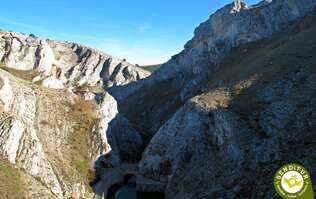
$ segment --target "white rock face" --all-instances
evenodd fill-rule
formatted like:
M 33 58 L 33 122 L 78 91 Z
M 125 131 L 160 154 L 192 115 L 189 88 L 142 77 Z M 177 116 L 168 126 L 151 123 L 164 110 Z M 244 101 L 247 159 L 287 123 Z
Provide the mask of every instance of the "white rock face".
M 115 100 L 112 96 L 107 93 L 103 93 L 105 94 L 103 95 L 99 106 L 100 106 L 101 119 L 100 120 L 97 126 L 97 134 L 100 134 L 101 136 L 102 145 L 101 154 L 105 154 L 110 152 L 112 150 L 111 147 L 108 142 L 107 133 L 106 135 L 109 125 L 109 123 L 115 118 L 118 113 L 117 106 L 117 104 Z
M 52 166 L 47 159 L 41 143 L 40 142 L 37 136 L 37 131 L 34 127 L 36 108 L 36 99 L 34 91 L 29 87 L 21 83 L 8 73 L 0 69 L 0 77 L 4 84 L 0 90 L 2 103 L 5 104 L 5 108 L 0 119 L 1 129 L 0 145 L 1 151 L 8 159 L 11 163 L 16 164 L 27 171 L 31 176 L 40 178 L 43 183 L 48 187 L 57 198 L 63 198 L 63 192 L 58 179 L 53 170 Z
M 46 78 L 45 80 L 43 80 L 42 84 L 44 87 L 56 89 L 63 89 L 64 87 L 64 85 L 62 81 L 54 77 L 50 77 Z
M 18 149 L 20 140 L 24 131 L 24 127 L 23 123 L 17 120 L 16 119 L 13 123 L 9 133 L 9 136 L 4 146 L 4 150 L 8 156 L 9 161 L 13 163 L 17 163 L 15 161 L 17 154 Z
M 7 67 L 19 70 L 35 70 L 39 72 L 39 76 L 34 80 L 38 81 L 43 80 L 43 85 L 50 88 L 54 88 L 58 89 L 66 87 L 87 85 L 90 86 L 110 87 L 114 85 L 122 85 L 149 76 L 150 73 L 133 65 L 121 60 L 79 44 L 41 39 L 19 33 L 0 31 L 0 60 L 4 61 Z
M 7 113 L 10 109 L 10 105 L 12 104 L 13 94 L 12 87 L 10 86 L 9 79 L 6 77 L 5 76 L 3 83 L 5 84 L 2 87 L 1 91 L 0 89 L 0 94 L 1 100 L 4 104 L 4 109 Z

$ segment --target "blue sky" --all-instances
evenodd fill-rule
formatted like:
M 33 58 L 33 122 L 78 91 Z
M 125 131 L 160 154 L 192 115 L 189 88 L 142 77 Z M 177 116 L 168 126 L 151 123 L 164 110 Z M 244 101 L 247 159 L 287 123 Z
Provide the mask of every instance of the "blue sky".
M 0 23 L 1 29 L 30 33 L 45 38 L 78 42 L 103 51 L 120 58 L 125 58 L 130 62 L 143 65 L 161 63 L 167 61 L 172 55 L 176 54 L 182 50 L 184 45 L 193 35 L 193 31 L 199 24 L 207 19 L 211 13 L 226 4 L 233 1 L 225 0 L 118 0 L 28 0 L 11 0 L 1 2 Z M 247 0 L 246 2 L 251 4 L 259 1 L 257 0 Z

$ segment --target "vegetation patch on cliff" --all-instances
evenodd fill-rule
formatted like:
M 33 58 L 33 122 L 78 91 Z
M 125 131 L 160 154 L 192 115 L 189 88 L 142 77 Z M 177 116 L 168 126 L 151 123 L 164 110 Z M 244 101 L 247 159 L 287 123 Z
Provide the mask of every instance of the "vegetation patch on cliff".
M 70 146 L 71 161 L 74 166 L 86 183 L 88 183 L 88 179 L 87 177 L 89 170 L 91 166 L 91 162 L 93 162 L 91 155 L 91 151 L 90 151 L 92 147 L 91 138 L 89 134 L 96 122 L 97 122 L 96 105 L 93 101 L 87 101 L 82 97 L 78 97 L 74 105 L 72 105 L 70 113 L 71 114 L 71 118 L 75 123 L 73 130 L 68 136 L 68 143 Z
M 92 127 L 97 120 L 96 119 L 97 114 L 95 113 L 97 108 L 95 103 L 91 101 L 87 101 L 81 96 L 77 96 L 70 93 L 66 90 L 57 90 L 43 87 L 43 86 L 31 84 L 37 97 L 37 127 L 40 132 L 39 137 L 42 143 L 47 156 L 54 167 L 54 172 L 63 177 L 63 182 L 67 183 L 67 188 L 73 189 L 73 186 L 80 182 L 80 185 L 86 185 L 84 190 L 92 192 L 91 191 L 88 184 L 89 180 L 87 175 L 91 165 L 93 165 L 95 156 L 94 153 L 91 139 L 91 131 Z
M 96 93 L 100 93 L 104 91 L 104 89 L 100 86 L 91 86 L 87 84 L 82 84 L 84 85 L 79 86 L 75 88 L 74 87 L 74 92 L 77 94 L 89 92 Z
M 39 75 L 39 72 L 35 70 L 19 70 L 7 67 L 6 67 L 4 62 L 0 62 L 0 68 L 8 72 L 17 77 L 27 81 L 32 81 L 35 77 Z
M 146 70 L 152 73 L 153 72 L 158 69 L 163 65 L 161 64 L 157 64 L 155 65 L 151 65 L 139 66 L 142 68 L 145 70 Z
M 225 59 L 219 68 L 219 69 L 213 76 L 209 78 L 209 82 L 208 88 L 211 93 L 218 87 L 228 89 L 232 95 L 245 95 L 245 91 L 253 85 L 262 86 L 266 85 L 279 77 L 279 74 L 283 74 L 295 71 L 308 70 L 313 68 L 316 61 L 315 53 L 316 47 L 316 40 L 315 36 L 316 32 L 316 26 L 314 22 L 316 19 L 316 10 L 301 22 L 295 23 L 288 29 L 275 35 L 271 38 L 260 40 L 235 48 Z M 202 95 L 205 101 L 211 101 L 211 99 L 208 100 L 209 93 L 207 93 Z M 249 98 L 246 104 L 249 105 Z

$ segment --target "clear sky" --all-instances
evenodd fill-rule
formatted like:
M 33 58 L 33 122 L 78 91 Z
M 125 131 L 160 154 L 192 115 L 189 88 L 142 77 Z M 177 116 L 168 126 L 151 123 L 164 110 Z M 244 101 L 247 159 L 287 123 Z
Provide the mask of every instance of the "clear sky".
M 155 64 L 167 61 L 172 55 L 176 54 L 182 50 L 184 45 L 193 35 L 194 29 L 202 22 L 208 19 L 209 15 L 222 6 L 233 0 L 11 0 L 1 2 L 0 23 L 0 29 L 31 33 L 44 38 L 72 41 L 81 43 L 103 51 L 120 58 L 126 58 L 129 62 L 142 65 L 147 64 Z M 258 0 L 245 0 L 250 4 L 258 2 Z

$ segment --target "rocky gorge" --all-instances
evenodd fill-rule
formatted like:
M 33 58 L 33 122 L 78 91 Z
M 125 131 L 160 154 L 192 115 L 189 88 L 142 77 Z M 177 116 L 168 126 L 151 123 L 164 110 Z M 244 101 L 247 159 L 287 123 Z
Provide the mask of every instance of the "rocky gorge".
M 273 177 L 276 170 L 286 163 L 295 162 L 303 165 L 310 171 L 312 179 L 316 180 L 315 160 L 316 122 L 316 23 L 315 0 L 266 0 L 252 6 L 239 1 L 225 6 L 214 13 L 195 30 L 193 38 L 185 46 L 184 50 L 173 57 L 152 74 L 134 65 L 79 44 L 41 39 L 31 35 L 5 31 L 0 31 L 0 111 L 0 137 L 1 167 L 18 174 L 13 184 L 20 184 L 22 198 L 83 198 L 110 197 L 124 184 L 132 182 L 138 191 L 159 193 L 168 199 L 249 198 L 279 198 L 273 187 Z M 15 198 L 8 183 L 0 188 L 8 197 Z
M 28 190 L 25 194 L 25 198 L 77 198 L 88 197 L 89 181 L 87 177 L 89 169 L 93 168 L 94 162 L 101 154 L 105 154 L 111 150 L 106 133 L 109 126 L 110 121 L 117 117 L 118 113 L 116 100 L 102 89 L 116 85 L 121 85 L 148 76 L 150 73 L 126 62 L 89 48 L 78 44 L 39 39 L 32 35 L 26 35 L 19 33 L 2 31 L 0 35 L 0 46 L 1 67 L 0 71 L 1 87 L 0 93 L 1 103 L 1 151 L 4 157 L 12 164 L 16 165 L 25 176 L 21 179 L 24 183 L 23 187 Z M 126 121 L 121 116 L 121 122 Z M 123 123 L 128 128 L 129 123 Z

